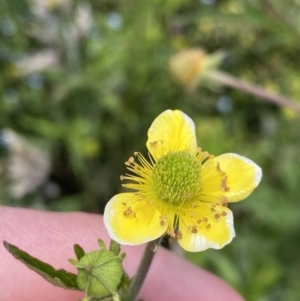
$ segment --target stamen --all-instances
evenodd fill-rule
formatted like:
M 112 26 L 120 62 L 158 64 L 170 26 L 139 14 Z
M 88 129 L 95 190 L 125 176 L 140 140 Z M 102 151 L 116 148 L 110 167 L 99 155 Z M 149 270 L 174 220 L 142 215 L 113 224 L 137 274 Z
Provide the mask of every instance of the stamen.
M 225 197 L 221 197 L 220 201 L 221 199 L 221 204 L 223 207 L 227 207 L 228 203 L 228 199 Z
M 217 162 L 217 169 L 222 175 L 226 175 L 226 173 L 221 169 L 220 164 L 221 163 Z
M 222 216 L 227 216 L 227 212 L 223 211 L 221 213 Z
M 209 223 L 206 227 L 208 230 L 210 228 L 211 224 Z
M 168 228 L 166 232 L 169 236 L 173 236 L 174 234 L 174 232 L 170 229 L 172 228 Z
M 218 213 L 213 216 L 217 219 L 221 218 L 220 217 L 220 214 Z
M 176 234 L 177 238 L 178 239 L 182 239 L 182 232 L 178 230 Z
M 195 234 L 195 233 L 199 232 L 197 230 L 197 226 L 191 226 L 191 232 Z
M 168 220 L 169 219 L 165 216 L 160 216 L 160 221 L 161 219 L 160 224 L 162 226 L 164 226 Z
M 228 177 L 226 176 L 222 179 L 221 184 L 221 188 L 224 189 L 226 188 L 227 182 Z
M 133 213 L 133 209 L 132 211 L 131 207 L 128 207 L 123 213 L 124 216 L 128 216 L 132 214 Z
M 227 183 L 228 177 L 226 174 L 226 172 L 225 172 L 221 169 L 220 164 L 221 163 L 217 162 L 217 170 L 224 176 L 225 176 L 221 181 L 221 189 L 225 191 L 229 191 L 230 189 L 231 188 L 227 187 Z
M 174 240 L 176 237 L 176 233 L 175 235 L 174 231 L 169 228 L 167 229 L 167 233 L 170 237 L 169 238 L 169 243 L 171 244 Z

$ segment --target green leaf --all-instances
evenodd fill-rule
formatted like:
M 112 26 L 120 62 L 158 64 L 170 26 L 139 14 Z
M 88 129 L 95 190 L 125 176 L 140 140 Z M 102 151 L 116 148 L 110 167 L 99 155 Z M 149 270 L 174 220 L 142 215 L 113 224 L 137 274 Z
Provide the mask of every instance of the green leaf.
M 24 264 L 30 269 L 34 271 L 40 275 L 46 280 L 55 286 L 61 287 L 67 289 L 76 290 L 80 290 L 77 283 L 76 278 L 77 280 L 77 275 L 66 271 L 62 269 L 56 269 L 50 265 L 34 257 L 22 250 L 15 246 L 8 243 L 8 242 L 4 241 L 3 243 L 8 252 L 12 254 L 16 259 L 20 261 Z
M 98 244 L 100 248 L 101 249 L 105 249 L 106 251 L 106 246 L 103 240 L 102 239 L 98 239 Z
M 110 245 L 110 246 L 109 250 L 113 252 L 117 256 L 119 255 L 121 250 L 120 245 L 120 244 L 113 240 L 111 240 Z
M 118 291 L 120 295 L 122 300 L 126 297 L 128 289 L 131 283 L 132 279 L 130 278 L 129 277 L 125 271 L 123 271 L 123 274 L 120 282 L 118 286 Z
M 77 244 L 75 244 L 74 247 L 74 251 L 77 259 L 80 260 L 85 254 L 85 252 L 81 246 Z

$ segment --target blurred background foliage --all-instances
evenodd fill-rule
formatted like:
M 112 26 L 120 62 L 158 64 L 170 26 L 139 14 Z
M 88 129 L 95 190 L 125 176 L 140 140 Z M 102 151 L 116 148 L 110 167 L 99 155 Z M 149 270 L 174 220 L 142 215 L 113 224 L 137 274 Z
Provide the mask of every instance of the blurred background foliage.
M 223 50 L 227 54 L 220 68 L 241 79 L 255 83 L 271 91 L 300 101 L 300 63 L 299 56 L 300 34 L 300 0 L 174 0 L 170 1 L 156 0 L 92 0 L 88 1 L 56 0 L 7 0 L 0 3 L 0 126 L 0 201 L 2 205 L 19 206 L 60 211 L 78 210 L 101 213 L 107 201 L 121 189 L 119 178 L 125 171 L 124 163 L 136 150 L 146 153 L 145 143 L 147 130 L 155 117 L 167 108 L 183 110 L 195 120 L 199 146 L 216 155 L 226 152 L 235 152 L 251 158 L 263 168 L 264 176 L 259 188 L 245 201 L 231 206 L 234 212 L 237 238 L 221 251 L 210 250 L 195 254 L 184 254 L 187 258 L 219 275 L 234 287 L 249 301 L 299 300 L 300 240 L 299 214 L 300 210 L 300 141 L 299 118 L 295 112 L 270 104 L 239 91 L 218 86 L 208 87 L 199 86 L 193 91 L 188 91 L 174 80 L 168 69 L 169 58 L 176 52 L 193 47 L 203 47 L 208 52 Z

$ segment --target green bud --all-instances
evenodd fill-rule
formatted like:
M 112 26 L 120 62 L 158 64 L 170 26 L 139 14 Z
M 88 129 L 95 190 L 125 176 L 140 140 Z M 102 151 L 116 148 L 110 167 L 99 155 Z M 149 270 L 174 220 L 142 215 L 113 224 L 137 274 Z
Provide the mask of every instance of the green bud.
M 116 256 L 114 252 L 106 250 L 105 248 L 101 249 L 102 250 L 93 251 L 84 255 L 79 261 L 71 259 L 69 260 L 78 270 L 77 281 L 79 288 L 85 291 L 86 296 L 87 300 L 92 299 L 102 299 L 108 297 L 117 295 L 117 288 L 121 280 L 123 274 L 122 265 L 122 257 Z

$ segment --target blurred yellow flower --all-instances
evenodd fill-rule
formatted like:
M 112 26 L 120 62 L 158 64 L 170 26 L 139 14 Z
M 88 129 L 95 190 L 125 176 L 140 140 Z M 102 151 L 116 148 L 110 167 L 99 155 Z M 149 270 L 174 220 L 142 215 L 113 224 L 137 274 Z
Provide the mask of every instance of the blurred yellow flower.
M 207 54 L 201 49 L 187 49 L 173 55 L 170 60 L 169 64 L 169 68 L 171 73 L 177 80 L 179 82 L 185 86 L 189 89 L 194 89 L 198 83 L 200 74 L 204 70 L 207 58 Z
M 120 177 L 127 183 L 122 185 L 132 191 L 115 195 L 106 206 L 104 214 L 104 222 L 111 238 L 122 244 L 136 245 L 151 241 L 163 235 L 168 234 L 171 241 L 176 238 L 183 249 L 193 252 L 201 251 L 210 248 L 218 249 L 229 243 L 235 235 L 232 212 L 227 208 L 227 203 L 240 201 L 250 195 L 260 182 L 262 175 L 261 168 L 248 158 L 232 153 L 225 154 L 215 157 L 197 147 L 194 123 L 184 112 L 167 110 L 161 114 L 154 120 L 148 132 L 148 139 L 146 145 L 149 151 L 149 160 L 145 159 L 139 152 L 134 153 L 136 158 L 131 157 L 124 163 L 131 173 Z
M 224 52 L 220 51 L 211 54 L 207 54 L 203 49 L 199 48 L 189 48 L 181 51 L 175 54 L 170 58 L 169 65 L 169 69 L 174 78 L 188 90 L 190 91 L 194 90 L 201 81 L 208 79 L 210 72 L 217 69 L 221 63 L 224 57 Z

